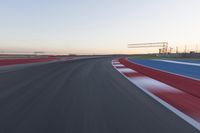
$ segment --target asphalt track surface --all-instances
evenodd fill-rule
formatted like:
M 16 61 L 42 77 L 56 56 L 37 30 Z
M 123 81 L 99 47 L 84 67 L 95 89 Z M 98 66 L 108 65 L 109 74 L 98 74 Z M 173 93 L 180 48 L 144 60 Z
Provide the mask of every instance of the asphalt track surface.
M 193 78 L 198 79 L 200 80 L 200 68 L 199 66 L 195 66 L 189 65 L 179 64 L 167 62 L 160 61 L 156 60 L 142 59 L 136 59 L 133 58 L 129 59 L 129 60 L 134 62 L 140 64 L 154 68 L 161 70 L 162 70 L 173 73 L 189 77 Z M 191 62 L 192 64 L 192 61 Z
M 10 71 L 0 74 L 0 133 L 197 133 L 198 131 L 183 120 L 167 109 L 131 83 L 117 72 L 111 64 L 111 58 L 100 58 L 96 59 L 88 59 L 65 62 L 57 62 L 35 66 L 25 68 L 14 71 Z

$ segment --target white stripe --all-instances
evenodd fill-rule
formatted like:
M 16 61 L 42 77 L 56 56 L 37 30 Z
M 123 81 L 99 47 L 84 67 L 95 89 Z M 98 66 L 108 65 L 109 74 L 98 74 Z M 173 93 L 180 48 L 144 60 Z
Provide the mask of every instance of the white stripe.
M 138 85 L 144 88 L 145 89 L 154 89 L 155 91 L 159 91 L 164 90 L 170 92 L 177 93 L 181 93 L 183 92 L 175 88 L 161 82 L 145 76 L 143 77 L 130 78 L 130 81 L 137 85 Z
M 112 65 L 118 65 L 122 63 L 120 63 L 112 63 Z
M 114 64 L 115 67 L 124 67 L 124 65 L 122 64 Z
M 190 65 L 195 66 L 200 66 L 200 64 L 196 63 L 183 62 L 179 61 L 165 60 L 158 59 L 154 59 L 152 60 L 159 61 L 166 62 L 178 64 Z
M 122 73 L 137 73 L 137 72 L 129 68 L 117 68 L 118 71 Z
M 120 62 L 116 61 L 111 62 L 114 64 L 120 64 Z

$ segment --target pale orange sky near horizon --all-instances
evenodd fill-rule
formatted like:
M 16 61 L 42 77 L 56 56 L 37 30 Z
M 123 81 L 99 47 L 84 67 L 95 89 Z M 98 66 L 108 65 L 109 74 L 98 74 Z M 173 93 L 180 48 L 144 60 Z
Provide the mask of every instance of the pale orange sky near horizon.
M 158 52 L 158 48 L 150 49 L 127 49 L 127 43 L 153 42 L 164 41 L 168 41 L 170 46 L 174 48 L 178 46 L 180 51 L 184 51 L 186 44 L 188 51 L 197 49 L 200 53 L 200 7 L 199 9 L 200 1 L 196 0 L 154 0 L 150 1 L 146 0 L 106 0 L 96 1 L 88 0 L 84 1 L 77 0 L 73 1 L 65 0 L 32 0 L 28 1 L 22 0 L 17 1 L 9 0 L 9 1 L 0 1 L 0 51 L 8 51 L 29 52 L 38 51 L 51 52 L 61 54 L 124 54 L 143 53 Z

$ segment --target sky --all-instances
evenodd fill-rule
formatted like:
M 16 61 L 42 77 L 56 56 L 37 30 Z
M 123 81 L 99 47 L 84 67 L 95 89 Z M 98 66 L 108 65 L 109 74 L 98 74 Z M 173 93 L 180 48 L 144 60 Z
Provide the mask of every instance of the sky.
M 188 50 L 200 49 L 200 0 L 0 0 L 0 52 L 5 51 L 31 52 L 36 51 L 42 51 L 47 53 L 70 54 L 128 54 L 158 52 L 158 49 L 131 49 L 127 48 L 127 44 L 132 43 L 165 41 L 169 42 L 169 45 L 174 48 L 178 46 L 180 51 L 185 49 L 186 45 Z

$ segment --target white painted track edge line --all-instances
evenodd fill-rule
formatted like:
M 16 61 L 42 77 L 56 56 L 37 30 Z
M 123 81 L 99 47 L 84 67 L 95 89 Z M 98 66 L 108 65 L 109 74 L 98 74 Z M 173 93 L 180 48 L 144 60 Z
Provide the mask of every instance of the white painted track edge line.
M 119 71 L 118 70 L 114 65 L 112 65 L 119 73 L 132 83 L 138 87 L 144 92 L 150 96 L 155 100 L 171 111 L 181 118 L 194 127 L 198 130 L 200 131 L 200 123 L 184 113 L 174 107 L 158 97 L 146 90 L 142 87 L 140 87 L 140 86 L 133 83 L 130 78 L 126 77 L 124 74 Z
M 151 59 L 155 61 L 160 61 L 165 62 L 177 64 L 189 65 L 194 66 L 200 66 L 200 64 L 196 63 L 185 62 L 177 61 L 170 60 L 156 59 Z

